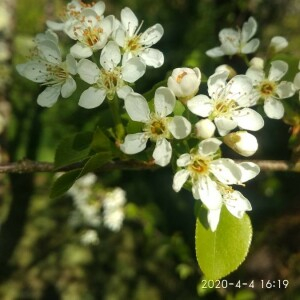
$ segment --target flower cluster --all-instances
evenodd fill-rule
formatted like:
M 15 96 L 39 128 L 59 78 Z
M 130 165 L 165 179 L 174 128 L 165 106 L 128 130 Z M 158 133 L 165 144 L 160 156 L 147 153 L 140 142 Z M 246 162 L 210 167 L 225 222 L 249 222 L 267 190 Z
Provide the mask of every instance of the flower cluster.
M 243 156 L 248 157 L 254 154 L 259 147 L 256 137 L 247 131 L 256 132 L 264 127 L 264 117 L 255 109 L 261 105 L 266 116 L 273 119 L 280 119 L 284 117 L 285 111 L 283 100 L 291 97 L 300 90 L 300 72 L 295 75 L 293 83 L 283 79 L 289 68 L 287 63 L 281 60 L 264 59 L 256 57 L 249 61 L 247 55 L 254 53 L 260 44 L 259 38 L 253 38 L 257 30 L 257 21 L 251 16 L 240 29 L 225 28 L 218 33 L 221 45 L 205 52 L 210 57 L 230 56 L 237 55 L 244 60 L 246 67 L 243 74 L 239 74 L 229 65 L 220 65 L 208 79 L 206 92 L 201 83 L 202 73 L 198 67 L 192 68 L 185 67 L 175 68 L 167 79 L 167 87 L 157 83 L 156 88 L 142 95 L 133 91 L 133 84 L 145 74 L 147 66 L 158 68 L 164 63 L 164 57 L 161 51 L 151 47 L 162 38 L 163 30 L 161 24 L 156 24 L 141 33 L 142 22 L 139 21 L 129 7 L 122 9 L 119 21 L 114 15 L 105 16 L 105 4 L 100 2 L 89 4 L 74 0 L 67 5 L 61 22 L 47 21 L 49 29 L 43 34 L 38 34 L 35 39 L 36 46 L 30 61 L 17 66 L 19 73 L 29 79 L 47 87 L 38 97 L 38 104 L 49 107 L 55 103 L 60 95 L 65 98 L 76 92 L 76 80 L 81 80 L 90 86 L 79 96 L 78 104 L 84 108 L 91 109 L 100 106 L 106 99 L 110 101 L 116 100 L 118 109 L 110 105 L 115 126 L 111 131 L 119 151 L 119 159 L 130 159 L 132 155 L 144 152 L 143 157 L 162 167 L 172 164 L 174 171 L 173 188 L 177 193 L 184 187 L 190 190 L 194 198 L 201 201 L 208 211 L 207 218 L 211 230 L 215 231 L 218 225 L 221 209 L 226 209 L 235 217 L 242 218 L 245 212 L 251 210 L 251 204 L 234 186 L 244 186 L 246 182 L 258 175 L 260 170 L 256 164 L 249 162 L 237 163 L 231 159 L 222 157 L 222 147 L 226 146 Z M 118 230 L 124 216 L 119 208 L 125 201 L 124 191 L 118 190 L 106 195 L 103 200 L 104 216 L 104 224 L 113 230 Z M 62 31 L 74 42 L 65 58 L 62 57 L 57 34 L 53 31 Z M 288 43 L 284 37 L 276 36 L 270 40 L 268 55 L 271 56 L 287 47 Z M 82 199 L 76 201 L 77 205 L 90 222 L 100 222 L 86 206 L 81 207 Z M 86 199 L 85 192 L 76 193 Z M 87 237 L 94 237 L 91 232 Z M 201 85 L 201 93 L 197 94 Z
M 82 235 L 82 242 L 86 244 L 93 244 L 98 242 L 98 235 L 97 230 L 102 225 L 112 231 L 116 232 L 120 230 L 122 226 L 125 217 L 124 208 L 126 201 L 126 195 L 124 190 L 118 187 L 111 190 L 108 190 L 95 185 L 97 180 L 96 175 L 89 173 L 76 181 L 76 182 L 68 192 L 68 194 L 72 197 L 74 205 L 74 209 L 69 219 L 70 226 L 78 228 L 84 227 L 85 229 Z
M 47 21 L 48 29 L 45 33 L 37 35 L 34 41 L 36 45 L 30 60 L 17 66 L 18 72 L 23 76 L 46 87 L 44 91 L 39 95 L 37 101 L 40 106 L 51 107 L 58 99 L 60 95 L 64 98 L 70 97 L 75 92 L 78 80 L 82 80 L 90 85 L 81 95 L 78 104 L 87 109 L 94 108 L 102 104 L 105 99 L 112 100 L 116 96 L 122 99 L 132 90 L 131 86 L 144 75 L 147 66 L 158 68 L 164 63 L 164 57 L 161 51 L 151 47 L 161 39 L 164 30 L 160 24 L 156 24 L 145 31 L 140 33 L 142 25 L 129 7 L 122 8 L 120 21 L 113 15 L 105 16 L 105 4 L 101 1 L 91 4 L 76 0 L 72 0 L 66 7 L 61 22 Z M 66 34 L 74 43 L 64 59 L 60 48 L 58 36 L 54 31 L 60 31 Z

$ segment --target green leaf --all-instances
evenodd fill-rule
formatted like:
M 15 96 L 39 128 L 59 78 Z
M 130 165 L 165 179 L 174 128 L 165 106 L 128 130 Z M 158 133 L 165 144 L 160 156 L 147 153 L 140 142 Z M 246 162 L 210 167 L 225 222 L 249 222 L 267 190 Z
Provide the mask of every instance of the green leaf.
M 81 169 L 77 169 L 75 170 L 69 171 L 65 173 L 56 179 L 51 188 L 50 194 L 50 198 L 56 198 L 63 195 L 63 194 L 69 190 L 77 179 L 80 173 L 81 173 Z
M 251 242 L 252 236 L 252 229 L 251 222 L 248 215 L 244 214 L 243 218 L 239 219 L 230 214 L 228 210 L 223 206 L 220 217 L 220 220 L 216 231 L 212 232 L 209 228 L 207 222 L 207 212 L 205 208 L 201 207 L 198 212 L 198 217 L 196 223 L 196 234 L 195 238 L 196 254 L 198 263 L 205 276 L 209 280 L 217 280 L 227 275 L 237 269 L 245 259 L 247 255 Z
M 95 132 L 93 134 L 93 138 L 92 142 L 91 147 L 95 152 L 100 152 L 111 151 L 113 146 L 111 141 L 105 133 L 100 128 L 96 128 Z
M 92 172 L 98 169 L 106 163 L 110 161 L 112 158 L 112 153 L 110 152 L 100 152 L 90 157 L 89 159 L 84 166 L 79 175 L 78 178 L 83 176 L 88 173 Z
M 93 140 L 93 132 L 80 132 L 82 133 L 77 133 L 73 135 L 62 140 L 58 146 L 55 155 L 55 160 L 54 165 L 56 169 L 66 166 L 70 164 L 82 161 L 88 157 L 91 149 L 91 144 Z

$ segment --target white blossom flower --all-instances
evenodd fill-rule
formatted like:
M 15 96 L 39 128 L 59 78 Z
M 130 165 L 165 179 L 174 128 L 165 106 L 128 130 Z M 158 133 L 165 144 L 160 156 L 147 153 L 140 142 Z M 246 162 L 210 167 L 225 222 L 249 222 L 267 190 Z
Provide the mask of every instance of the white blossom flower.
M 126 194 L 124 190 L 120 188 L 115 188 L 115 189 L 107 193 L 106 194 L 103 200 L 103 215 L 104 213 L 103 221 L 104 225 L 108 228 L 113 231 L 119 231 L 122 225 L 125 216 L 124 213 L 124 205 L 126 202 Z
M 127 154 L 135 154 L 144 150 L 148 139 L 156 143 L 155 149 L 153 153 L 153 156 L 155 163 L 161 166 L 166 166 L 170 161 L 172 154 L 172 148 L 170 142 L 167 140 L 173 138 L 178 139 L 182 139 L 188 136 L 191 130 L 191 123 L 185 118 L 181 116 L 168 117 L 173 111 L 175 106 L 176 100 L 175 96 L 171 90 L 165 87 L 160 87 L 155 91 L 154 100 L 154 112 L 150 112 L 148 104 L 145 98 L 139 94 L 135 93 L 130 93 L 125 99 L 125 108 L 131 119 L 134 121 L 145 123 L 142 133 L 128 134 L 125 138 L 124 143 L 120 145 L 120 149 Z
M 241 31 L 240 29 L 236 30 L 229 28 L 222 29 L 219 34 L 219 38 L 221 45 L 210 50 L 206 51 L 206 54 L 211 57 L 218 57 L 226 55 L 244 54 L 248 54 L 252 53 L 256 51 L 260 43 L 258 38 L 250 40 L 253 37 L 257 30 L 257 24 L 256 20 L 252 17 L 250 17 L 247 22 L 244 23 Z
M 106 97 L 110 100 L 112 100 L 116 94 L 122 99 L 132 90 L 127 83 L 133 83 L 141 77 L 142 77 L 145 72 L 146 66 L 138 58 L 134 57 L 125 62 L 121 65 L 119 65 L 121 61 L 121 52 L 116 42 L 110 41 L 101 52 L 100 61 L 101 69 L 99 69 L 97 65 L 88 59 L 82 59 L 78 64 L 78 73 L 83 81 L 93 85 L 83 92 L 79 100 L 79 105 L 85 108 L 94 108 L 102 104 Z
M 61 31 L 65 29 L 65 24 L 81 18 L 81 13 L 84 9 L 89 8 L 94 10 L 100 18 L 103 16 L 105 9 L 105 3 L 101 1 L 94 3 L 89 4 L 79 0 L 72 0 L 71 2 L 67 4 L 65 10 L 62 15 L 61 20 L 62 18 L 62 22 L 58 22 L 47 20 L 49 21 L 46 21 L 47 26 L 52 30 L 57 31 Z
M 240 192 L 234 191 L 230 185 L 235 184 L 241 184 L 255 177 L 259 172 L 259 168 L 256 164 L 249 162 L 245 162 L 238 164 L 231 159 L 219 158 L 219 147 L 222 142 L 215 138 L 210 138 L 200 142 L 197 149 L 194 149 L 189 153 L 182 154 L 177 161 L 177 166 L 182 169 L 176 172 L 173 181 L 173 188 L 175 192 L 179 192 L 187 180 L 192 184 L 192 194 L 195 199 L 200 199 L 208 210 L 208 220 L 211 230 L 215 231 L 218 224 L 221 209 L 224 203 L 229 211 L 236 217 L 241 218 L 246 210 L 251 210 L 251 206 L 249 202 Z
M 236 152 L 242 155 L 247 157 L 252 155 L 257 151 L 258 147 L 258 143 L 256 137 L 246 131 L 236 131 L 238 132 L 229 133 L 229 134 L 225 136 L 223 140 L 225 144 L 231 148 Z
M 280 81 L 283 76 L 287 73 L 288 69 L 288 65 L 285 61 L 277 60 L 271 63 L 271 65 L 268 76 L 266 76 L 264 70 L 260 68 L 253 66 L 248 69 L 246 73 L 247 76 L 252 79 L 254 90 L 253 94 L 255 101 L 262 100 L 264 104 L 264 110 L 266 114 L 269 118 L 276 119 L 281 119 L 284 114 L 284 107 L 280 100 L 283 99 L 288 98 L 294 95 L 295 89 L 293 83 L 285 81 Z
M 139 33 L 142 23 L 139 25 L 137 18 L 130 8 L 126 7 L 121 11 L 121 23 L 118 29 L 113 34 L 115 40 L 124 52 L 124 59 L 127 60 L 133 57 L 139 57 L 146 65 L 151 66 L 157 68 L 162 65 L 164 61 L 164 57 L 162 52 L 156 49 L 150 48 L 160 40 L 163 34 L 163 28 L 160 24 L 156 24 L 152 26 L 142 33 Z
M 168 87 L 171 91 L 172 90 L 176 97 L 180 99 L 181 100 L 186 101 L 193 97 L 198 92 L 201 80 L 201 73 L 198 67 L 193 69 L 189 68 L 177 68 L 172 71 L 171 75 L 168 79 L 168 83 L 167 81 Z
M 271 40 L 269 47 L 273 53 L 275 53 L 279 52 L 288 46 L 288 42 L 285 37 L 279 36 L 274 36 Z
M 80 17 L 70 21 L 65 24 L 64 32 L 72 39 L 77 41 L 77 43 L 71 47 L 70 52 L 74 57 L 79 58 L 87 58 L 91 56 L 95 51 L 102 49 L 106 45 L 109 38 L 114 28 L 115 24 L 115 17 L 111 15 L 104 18 L 100 18 L 95 10 L 87 8 L 82 10 Z
M 46 33 L 37 35 L 35 42 L 36 42 L 36 52 L 31 60 L 23 64 L 16 65 L 16 68 L 21 75 L 28 79 L 41 84 L 42 86 L 46 86 L 45 90 L 38 96 L 37 101 L 38 104 L 45 107 L 51 107 L 57 100 L 60 94 L 64 99 L 72 95 L 76 88 L 76 83 L 71 75 L 75 75 L 77 71 L 76 68 L 76 61 L 72 55 L 68 54 L 65 61 L 63 61 L 58 44 L 58 39 L 55 33 L 48 30 Z
M 246 75 L 238 75 L 234 77 L 227 83 L 228 72 L 224 71 L 216 73 L 209 77 L 208 82 L 208 93 L 210 97 L 203 95 L 198 95 L 188 101 L 187 106 L 191 112 L 199 116 L 213 120 L 221 136 L 223 136 L 238 126 L 243 129 L 256 131 L 262 128 L 264 124 L 263 117 L 255 111 L 248 107 L 255 104 L 252 94 L 252 82 Z

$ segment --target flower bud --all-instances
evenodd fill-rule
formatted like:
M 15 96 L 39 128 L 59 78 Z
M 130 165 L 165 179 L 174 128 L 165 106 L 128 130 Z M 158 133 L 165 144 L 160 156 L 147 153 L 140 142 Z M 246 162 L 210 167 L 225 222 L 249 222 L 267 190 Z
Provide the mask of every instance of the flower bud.
M 236 132 L 230 133 L 224 137 L 224 143 L 236 152 L 243 156 L 247 157 L 252 155 L 257 151 L 258 147 L 258 145 L 256 137 L 246 131 L 238 131 Z
M 182 100 L 186 101 L 192 98 L 198 91 L 201 80 L 201 73 L 199 69 L 200 68 L 189 69 L 191 68 L 178 68 L 174 69 L 171 75 L 168 79 L 168 88 L 172 90 L 174 92 L 175 96 Z
M 288 40 L 287 42 L 286 38 L 280 36 L 276 36 L 272 38 L 270 43 L 269 48 L 273 50 L 272 51 L 276 53 L 279 52 L 288 46 Z
M 264 67 L 264 60 L 261 58 L 257 57 L 253 57 L 250 61 L 250 66 L 257 67 L 255 68 L 263 69 Z
M 229 75 L 228 74 L 228 79 L 230 79 L 234 77 L 236 75 L 237 75 L 236 71 L 230 66 L 226 64 L 223 64 L 219 66 L 215 69 L 215 74 L 216 72 L 227 71 Z
M 196 136 L 199 138 L 205 139 L 209 138 L 213 136 L 216 128 L 214 123 L 211 120 L 207 119 L 203 119 L 199 121 L 195 124 L 196 134 Z

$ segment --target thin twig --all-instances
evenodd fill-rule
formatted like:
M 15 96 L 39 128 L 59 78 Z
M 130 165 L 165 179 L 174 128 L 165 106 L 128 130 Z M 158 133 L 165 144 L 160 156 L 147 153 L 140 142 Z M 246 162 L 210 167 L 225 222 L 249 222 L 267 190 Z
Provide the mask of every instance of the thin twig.
M 55 172 L 59 172 L 68 171 L 83 167 L 83 163 L 78 163 L 70 165 L 60 168 L 56 169 L 53 163 L 47 162 L 34 161 L 25 159 L 15 162 L 3 164 L 0 164 L 0 173 L 26 173 L 49 172 L 47 173 Z M 159 167 L 152 162 L 154 161 L 145 162 L 134 160 L 129 160 L 125 161 L 113 161 L 106 164 L 100 167 L 97 171 L 104 172 L 118 169 L 123 170 L 153 170 Z M 263 171 L 300 172 L 300 163 L 292 164 L 291 162 L 283 160 L 253 160 L 250 162 L 256 163 L 261 169 Z M 236 160 L 237 163 L 245 162 L 250 160 Z

